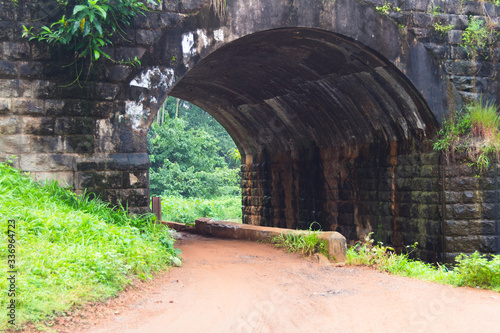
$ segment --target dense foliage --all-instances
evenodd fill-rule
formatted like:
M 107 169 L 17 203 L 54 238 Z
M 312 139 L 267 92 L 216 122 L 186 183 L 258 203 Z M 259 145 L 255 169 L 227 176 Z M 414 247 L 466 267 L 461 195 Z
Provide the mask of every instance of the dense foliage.
M 80 197 L 53 182 L 46 185 L 38 183 L 5 164 L 0 164 L 0 228 L 2 235 L 0 242 L 0 307 L 5 310 L 10 298 L 7 293 L 9 282 L 6 277 L 7 271 L 7 247 L 14 237 L 17 276 L 16 285 L 16 322 L 18 326 L 29 321 L 39 322 L 87 301 L 102 299 L 114 295 L 135 278 L 147 279 L 152 273 L 166 268 L 173 263 L 179 264 L 178 254 L 168 228 L 152 223 L 152 214 L 134 219 L 121 209 L 114 210 L 100 200 Z M 15 220 L 15 234 L 8 237 L 8 220 Z M 0 331 L 5 328 L 7 315 L 0 322 Z
M 232 158 L 231 154 L 236 148 L 233 141 L 221 125 L 216 122 L 212 117 L 197 107 L 173 98 L 169 98 L 166 103 L 165 110 L 159 113 L 148 134 L 148 150 L 151 162 L 150 175 L 150 188 L 153 195 L 209 198 L 228 195 L 237 196 L 240 192 L 239 161 Z
M 194 223 L 196 218 L 203 217 L 211 218 L 217 220 L 229 220 L 233 222 L 241 222 L 242 211 L 241 208 L 241 197 L 237 196 L 226 196 L 208 199 L 198 198 L 166 197 L 162 198 L 162 220 L 180 222 L 190 224 Z

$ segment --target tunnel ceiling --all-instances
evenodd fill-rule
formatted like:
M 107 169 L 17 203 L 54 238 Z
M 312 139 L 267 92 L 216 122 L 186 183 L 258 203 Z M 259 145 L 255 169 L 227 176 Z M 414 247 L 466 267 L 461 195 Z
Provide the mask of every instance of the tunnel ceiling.
M 425 102 L 412 85 L 396 67 L 376 53 L 345 37 L 329 32 L 313 29 L 296 28 L 273 30 L 252 34 L 225 45 L 198 62 L 176 85 L 170 94 L 198 105 L 214 116 L 227 130 L 246 153 L 257 153 L 265 147 L 269 152 L 287 151 L 306 149 L 314 145 L 318 147 L 344 146 L 370 143 L 376 140 L 398 141 L 415 137 L 421 138 L 434 132 L 436 123 Z

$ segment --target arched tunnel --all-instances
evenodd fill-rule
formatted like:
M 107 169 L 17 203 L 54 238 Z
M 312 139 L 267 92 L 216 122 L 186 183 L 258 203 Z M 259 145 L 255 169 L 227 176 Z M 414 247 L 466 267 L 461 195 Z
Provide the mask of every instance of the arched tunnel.
M 238 39 L 221 47 L 200 61 L 182 77 L 172 89 L 170 95 L 186 100 L 204 109 L 223 125 L 236 143 L 242 155 L 243 219 L 245 223 L 294 228 L 307 228 L 313 220 L 319 222 L 324 230 L 339 230 L 349 238 L 356 238 L 376 229 L 382 222 L 387 231 L 383 239 L 390 243 L 402 243 L 402 236 L 398 234 L 394 172 L 398 156 L 425 149 L 425 140 L 435 134 L 437 123 L 425 101 L 409 80 L 394 65 L 372 50 L 347 37 L 326 31 L 308 28 L 282 28 L 255 33 Z

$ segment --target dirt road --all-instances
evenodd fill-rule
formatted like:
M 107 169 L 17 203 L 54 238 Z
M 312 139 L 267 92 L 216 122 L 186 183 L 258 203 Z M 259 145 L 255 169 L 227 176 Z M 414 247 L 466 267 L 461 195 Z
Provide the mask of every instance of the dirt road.
M 138 289 L 127 292 L 104 307 L 96 307 L 89 318 L 90 324 L 70 331 L 98 333 L 109 332 L 145 332 L 382 332 L 500 332 L 500 293 L 468 288 L 456 288 L 394 276 L 368 268 L 339 267 L 327 266 L 303 259 L 300 255 L 288 254 L 269 245 L 252 242 L 203 238 L 195 235 L 189 235 L 177 243 L 183 252 L 184 263 L 182 268 L 174 268 Z

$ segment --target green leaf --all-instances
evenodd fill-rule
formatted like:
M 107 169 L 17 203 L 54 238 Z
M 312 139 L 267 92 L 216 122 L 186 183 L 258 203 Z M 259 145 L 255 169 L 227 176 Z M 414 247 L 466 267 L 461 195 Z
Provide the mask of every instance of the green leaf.
M 100 52 L 98 50 L 94 50 L 94 56 L 95 60 L 98 60 L 100 56 Z
M 96 5 L 94 6 L 99 12 L 101 17 L 102 16 L 105 20 L 107 16 L 107 15 L 106 11 L 100 6 Z
M 101 25 L 99 21 L 97 19 L 94 23 L 94 25 L 97 31 L 99 32 L 99 36 L 102 36 L 103 34 L 102 26 Z
M 71 31 L 71 35 L 72 34 L 74 35 L 77 30 L 78 30 L 80 26 L 80 22 L 79 21 L 75 21 L 73 24 Z
M 88 10 L 88 6 L 82 5 L 78 5 L 74 7 L 73 14 L 74 15 L 79 12 L 83 10 Z
M 84 25 L 83 35 L 84 37 L 88 35 L 90 32 L 91 31 L 90 24 L 87 20 Z

